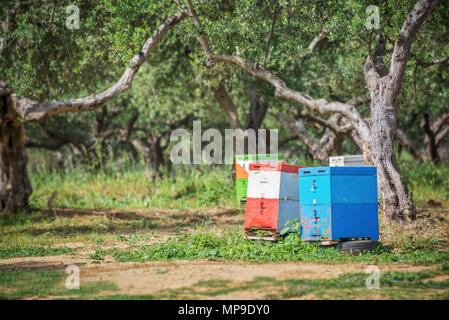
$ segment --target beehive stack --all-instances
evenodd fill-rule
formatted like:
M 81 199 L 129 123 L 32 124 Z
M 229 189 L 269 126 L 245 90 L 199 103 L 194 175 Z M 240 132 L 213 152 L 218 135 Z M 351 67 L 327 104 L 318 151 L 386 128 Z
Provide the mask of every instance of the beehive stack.
M 368 166 L 366 162 L 364 160 L 364 155 L 349 155 L 345 156 L 337 156 L 329 157 L 329 166 L 332 167 L 364 167 Z M 378 200 L 382 199 L 381 198 L 380 186 L 378 184 Z
M 245 155 L 236 155 L 235 171 L 236 173 L 236 195 L 238 201 L 245 201 L 247 196 L 247 189 L 249 166 L 252 163 L 277 163 L 283 160 L 283 155 L 279 154 L 247 154 Z
M 364 156 L 362 155 L 348 155 L 346 156 L 337 156 L 329 157 L 329 166 L 332 167 L 360 167 L 367 166 L 367 165 L 364 160 Z
M 249 165 L 249 170 L 248 187 L 245 220 L 245 228 L 247 231 L 256 230 L 266 230 L 274 232 L 281 232 L 286 226 L 286 221 L 299 219 L 299 191 L 297 187 L 298 183 L 298 169 L 303 167 L 285 164 L 261 164 L 257 163 Z
M 318 167 L 314 168 L 299 169 L 299 181 L 301 232 L 301 238 L 306 241 L 315 240 L 341 240 L 347 238 L 369 238 L 373 240 L 378 240 L 379 236 L 377 193 L 377 176 L 375 167 Z

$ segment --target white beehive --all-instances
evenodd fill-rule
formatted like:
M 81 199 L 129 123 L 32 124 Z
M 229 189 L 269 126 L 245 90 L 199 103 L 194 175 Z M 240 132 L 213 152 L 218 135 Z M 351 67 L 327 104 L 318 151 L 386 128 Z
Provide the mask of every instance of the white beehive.
M 332 167 L 356 167 L 367 166 L 365 162 L 364 161 L 364 156 L 362 155 L 349 155 L 347 156 L 337 156 L 329 157 L 329 166 Z

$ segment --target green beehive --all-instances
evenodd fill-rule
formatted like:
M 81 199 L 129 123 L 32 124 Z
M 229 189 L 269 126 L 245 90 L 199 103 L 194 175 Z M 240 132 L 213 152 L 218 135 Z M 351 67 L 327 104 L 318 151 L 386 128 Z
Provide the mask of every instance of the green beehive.
M 249 166 L 250 163 L 278 163 L 283 159 L 283 155 L 279 154 L 246 154 L 244 155 L 236 155 L 235 172 L 236 170 L 236 193 L 238 201 L 246 201 L 247 189 L 247 185 Z

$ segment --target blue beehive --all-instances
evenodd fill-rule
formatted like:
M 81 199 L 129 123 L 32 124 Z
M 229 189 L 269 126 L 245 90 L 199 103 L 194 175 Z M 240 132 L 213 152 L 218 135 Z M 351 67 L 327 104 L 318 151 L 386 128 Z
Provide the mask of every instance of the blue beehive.
M 313 168 L 299 168 L 299 194 L 301 229 L 301 239 L 306 240 L 339 240 L 347 238 L 369 238 L 373 240 L 378 240 L 379 236 L 377 195 L 377 176 L 375 167 L 317 167 Z

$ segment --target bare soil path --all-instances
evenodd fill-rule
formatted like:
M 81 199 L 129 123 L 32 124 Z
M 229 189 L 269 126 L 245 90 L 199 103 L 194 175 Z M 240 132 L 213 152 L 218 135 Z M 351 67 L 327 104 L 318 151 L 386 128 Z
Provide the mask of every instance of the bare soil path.
M 259 278 L 270 278 L 274 280 L 297 279 L 324 279 L 335 278 L 345 273 L 365 273 L 368 263 L 323 264 L 299 262 L 293 263 L 251 263 L 202 260 L 190 261 L 179 260 L 166 262 L 162 261 L 139 263 L 93 263 L 86 257 L 67 255 L 60 256 L 19 258 L 5 259 L 0 260 L 0 270 L 8 271 L 15 270 L 64 270 L 69 265 L 77 265 L 80 270 L 81 285 L 88 282 L 107 281 L 115 283 L 119 289 L 113 294 L 134 295 L 157 295 L 184 288 L 191 288 L 200 283 L 215 282 L 225 284 L 229 288 L 242 286 Z M 209 297 L 216 299 L 263 299 L 271 290 L 257 289 L 249 289 L 247 290 L 233 290 Z M 435 267 L 400 264 L 380 264 L 378 266 L 381 272 L 395 271 L 402 271 L 417 272 L 435 269 Z M 207 294 L 200 299 L 208 298 Z

